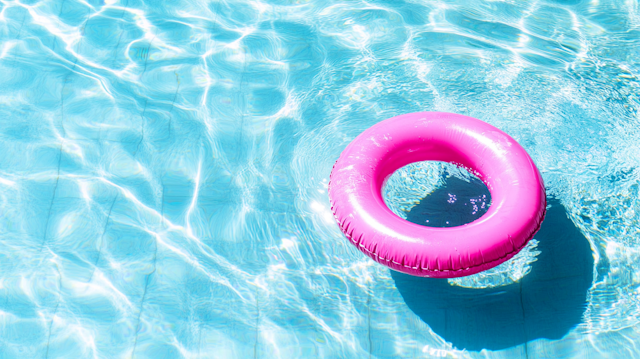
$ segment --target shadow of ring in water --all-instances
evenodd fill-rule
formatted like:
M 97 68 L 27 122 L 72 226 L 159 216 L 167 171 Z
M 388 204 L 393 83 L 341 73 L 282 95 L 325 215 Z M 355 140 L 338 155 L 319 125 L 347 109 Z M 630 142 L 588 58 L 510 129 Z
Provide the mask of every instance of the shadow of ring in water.
M 426 323 L 436 333 L 459 349 L 478 351 L 483 349 L 498 350 L 522 344 L 539 338 L 560 339 L 579 323 L 586 308 L 587 292 L 592 283 L 594 261 L 589 242 L 567 216 L 565 209 L 557 199 L 549 198 L 546 218 L 535 237 L 539 242 L 537 249 L 541 252 L 532 266 L 531 272 L 516 283 L 495 288 L 475 289 L 449 285 L 446 279 L 420 278 L 393 271 L 391 273 L 397 288 L 408 307 Z M 486 188 L 480 183 L 474 190 L 469 187 L 475 185 L 451 177 L 444 186 L 422 200 L 409 214 L 408 219 L 415 223 L 424 223 L 424 207 L 445 205 L 437 202 L 450 197 L 448 193 L 455 193 L 459 202 L 482 196 Z M 457 224 L 471 222 L 475 216 L 457 214 Z M 442 218 L 437 218 L 430 222 L 445 222 Z

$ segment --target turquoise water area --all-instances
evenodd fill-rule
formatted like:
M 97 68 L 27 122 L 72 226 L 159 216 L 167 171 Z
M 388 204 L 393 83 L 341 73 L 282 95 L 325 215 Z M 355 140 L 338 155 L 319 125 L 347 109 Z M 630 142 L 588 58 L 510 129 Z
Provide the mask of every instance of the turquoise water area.
M 640 358 L 640 114 L 640 4 L 627 0 L 465 1 L 420 0 L 369 1 L 207 0 L 0 0 L 0 358 Z M 521 256 L 485 274 L 448 281 L 408 277 L 388 270 L 361 254 L 341 235 L 328 207 L 327 184 L 332 165 L 346 145 L 369 126 L 395 115 L 424 110 L 455 112 L 479 118 L 510 134 L 529 152 L 543 175 L 549 195 L 548 219 Z M 470 177 L 436 164 L 417 164 L 394 175 L 386 189 L 388 205 L 410 221 L 426 222 L 444 199 L 483 205 L 484 188 Z M 467 212 L 455 220 L 470 220 Z

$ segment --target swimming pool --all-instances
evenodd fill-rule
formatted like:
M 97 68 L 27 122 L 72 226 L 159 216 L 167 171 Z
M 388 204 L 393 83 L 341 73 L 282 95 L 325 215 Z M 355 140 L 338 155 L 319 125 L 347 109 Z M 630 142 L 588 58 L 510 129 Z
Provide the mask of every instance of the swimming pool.
M 0 358 L 254 358 L 375 358 L 640 357 L 640 301 L 639 108 L 640 10 L 634 1 L 317 1 L 180 1 L 152 4 L 139 0 L 0 0 Z M 348 143 L 366 128 L 394 115 L 425 110 L 456 112 L 484 120 L 510 134 L 527 150 L 543 174 L 549 196 L 549 214 L 535 240 L 516 260 L 483 275 L 447 281 L 418 279 L 393 273 L 360 254 L 342 236 L 330 213 L 326 185 L 333 163 Z M 447 167 L 431 165 L 408 168 L 389 184 L 387 204 L 409 220 L 423 220 L 437 199 L 459 192 L 458 201 L 485 203 L 482 186 Z

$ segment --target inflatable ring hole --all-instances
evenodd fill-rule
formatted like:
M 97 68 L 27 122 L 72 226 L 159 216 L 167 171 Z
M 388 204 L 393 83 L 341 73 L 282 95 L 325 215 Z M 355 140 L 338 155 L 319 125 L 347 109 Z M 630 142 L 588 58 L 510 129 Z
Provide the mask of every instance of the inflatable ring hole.
M 430 227 L 451 227 L 460 226 L 475 221 L 487 212 L 491 204 L 491 195 L 486 185 L 476 176 L 465 169 L 450 163 L 435 161 L 424 161 L 409 164 L 397 170 L 391 175 L 383 188 L 383 198 L 388 208 L 398 216 L 413 223 Z

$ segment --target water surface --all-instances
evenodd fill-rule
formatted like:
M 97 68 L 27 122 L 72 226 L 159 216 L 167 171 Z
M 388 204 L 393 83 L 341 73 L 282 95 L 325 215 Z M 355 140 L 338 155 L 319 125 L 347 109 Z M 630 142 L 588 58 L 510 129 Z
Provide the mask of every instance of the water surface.
M 0 358 L 320 358 L 545 357 L 564 358 L 640 356 L 640 264 L 639 143 L 640 8 L 634 1 L 307 1 L 269 0 L 147 2 L 140 0 L 0 0 Z M 408 283 L 355 250 L 340 233 L 329 211 L 327 183 L 331 167 L 347 144 L 365 129 L 388 117 L 424 110 L 454 112 L 479 118 L 512 135 L 530 154 L 542 172 L 556 216 L 518 264 L 487 277 L 450 281 Z M 459 299 L 468 293 L 491 294 L 515 309 L 514 287 L 548 290 L 533 283 L 554 269 L 558 251 L 569 251 L 587 267 L 574 288 L 566 290 L 568 320 L 536 327 L 547 312 L 532 303 L 521 322 L 534 325 L 529 332 L 499 341 L 492 326 L 485 337 L 464 326 L 447 329 L 424 302 L 482 323 L 478 310 Z M 428 198 L 399 196 L 396 204 L 403 206 Z M 445 186 L 436 173 L 430 191 Z M 548 298 L 548 293 L 531 294 L 527 299 Z M 408 294 L 414 286 L 425 302 Z M 574 253 L 562 240 L 576 244 Z

